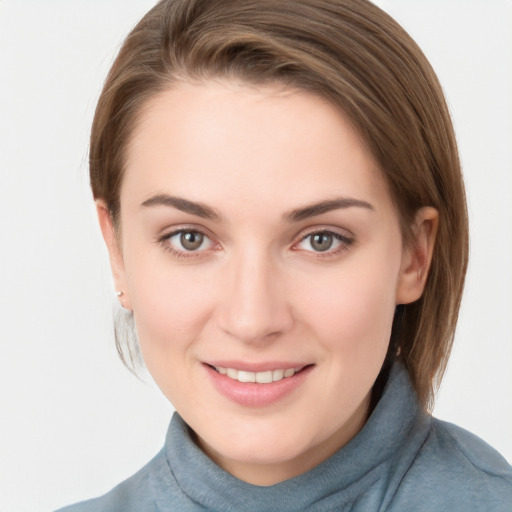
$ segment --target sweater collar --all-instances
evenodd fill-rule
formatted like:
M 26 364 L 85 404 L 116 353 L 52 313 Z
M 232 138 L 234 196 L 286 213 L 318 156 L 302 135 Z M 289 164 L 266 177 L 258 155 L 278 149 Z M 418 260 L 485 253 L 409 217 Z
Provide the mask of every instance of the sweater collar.
M 430 418 L 421 409 L 405 368 L 399 364 L 394 364 L 380 400 L 362 430 L 346 445 L 324 462 L 307 473 L 268 487 L 255 486 L 242 481 L 224 471 L 205 455 L 194 442 L 189 428 L 177 413 L 173 416 L 167 435 L 165 450 L 172 475 L 181 489 L 192 500 L 210 510 L 226 512 L 260 512 L 266 503 L 281 512 L 295 512 L 299 510 L 331 510 L 343 503 L 351 502 L 371 487 L 385 481 L 386 485 L 381 485 L 383 494 L 389 490 L 391 475 L 390 468 L 397 465 L 395 460 L 399 455 L 401 446 L 407 445 L 409 450 L 420 446 L 426 435 Z

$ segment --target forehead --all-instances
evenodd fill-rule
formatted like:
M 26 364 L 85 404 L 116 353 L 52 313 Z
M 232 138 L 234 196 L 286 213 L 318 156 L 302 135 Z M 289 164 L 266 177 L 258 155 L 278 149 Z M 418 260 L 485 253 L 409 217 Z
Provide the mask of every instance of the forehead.
M 352 126 L 331 104 L 312 94 L 278 85 L 255 87 L 233 82 L 210 82 L 198 84 L 182 83 L 153 97 L 142 110 L 127 151 L 125 174 L 121 191 L 121 202 L 136 198 L 142 201 L 157 193 L 179 193 L 194 200 L 223 201 L 231 194 L 245 197 L 247 201 L 279 202 L 292 208 L 296 202 L 314 202 L 330 195 L 363 196 L 374 201 L 389 201 L 387 190 L 380 171 Z

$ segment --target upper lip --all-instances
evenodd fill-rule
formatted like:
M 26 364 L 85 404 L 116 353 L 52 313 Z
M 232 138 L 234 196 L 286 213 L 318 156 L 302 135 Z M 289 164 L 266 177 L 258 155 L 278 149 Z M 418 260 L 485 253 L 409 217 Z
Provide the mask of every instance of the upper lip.
M 280 369 L 288 369 L 292 368 L 297 369 L 301 369 L 312 364 L 313 363 L 308 363 L 293 361 L 276 361 L 254 362 L 223 360 L 210 360 L 203 363 L 210 366 L 228 368 L 236 369 L 238 370 L 256 373 Z

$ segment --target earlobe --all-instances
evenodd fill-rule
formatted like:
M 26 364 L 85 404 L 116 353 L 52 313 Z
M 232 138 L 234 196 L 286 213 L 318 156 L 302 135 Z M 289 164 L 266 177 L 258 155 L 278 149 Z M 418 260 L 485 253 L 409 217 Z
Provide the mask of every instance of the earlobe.
M 410 246 L 404 248 L 401 269 L 397 289 L 396 304 L 405 304 L 413 302 L 419 299 L 423 292 L 426 282 L 432 259 L 439 219 L 438 211 L 432 207 L 423 207 L 416 214 L 413 229 L 413 240 Z
M 120 245 L 120 241 L 115 229 L 111 215 L 107 206 L 103 200 L 96 200 L 96 209 L 102 234 L 108 250 L 111 268 L 117 297 L 122 306 L 127 309 L 132 309 L 129 301 L 129 297 L 127 290 L 124 264 L 122 252 Z

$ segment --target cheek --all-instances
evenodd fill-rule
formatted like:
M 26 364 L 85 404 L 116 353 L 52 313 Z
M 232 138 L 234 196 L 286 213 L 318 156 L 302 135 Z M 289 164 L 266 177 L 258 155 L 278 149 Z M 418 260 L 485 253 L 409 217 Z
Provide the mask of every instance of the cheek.
M 192 396 L 200 396 L 201 391 L 190 378 L 191 370 L 194 366 L 197 340 L 200 339 L 210 316 L 211 306 L 209 280 L 196 278 L 182 269 L 172 271 L 164 266 L 138 267 L 136 278 L 132 281 L 134 318 L 141 352 L 146 368 L 164 394 L 179 411 L 186 411 L 190 404 L 188 398 Z
M 365 265 L 363 261 L 353 265 L 343 266 L 312 280 L 295 293 L 301 297 L 304 320 L 317 334 L 322 343 L 337 351 L 345 357 L 350 353 L 364 357 L 387 351 L 395 308 L 396 278 L 397 273 L 396 266 L 385 262 L 380 264 L 373 261 L 371 265 Z
M 202 330 L 211 310 L 212 280 L 205 277 L 203 272 L 200 276 L 192 267 L 178 268 L 165 262 L 165 256 L 162 261 L 144 260 L 140 258 L 131 263 L 136 272 L 130 273 L 128 268 L 128 279 L 132 305 L 141 349 L 147 364 L 153 356 L 162 359 L 171 359 L 176 352 L 185 350 Z

